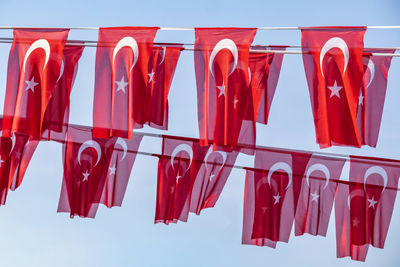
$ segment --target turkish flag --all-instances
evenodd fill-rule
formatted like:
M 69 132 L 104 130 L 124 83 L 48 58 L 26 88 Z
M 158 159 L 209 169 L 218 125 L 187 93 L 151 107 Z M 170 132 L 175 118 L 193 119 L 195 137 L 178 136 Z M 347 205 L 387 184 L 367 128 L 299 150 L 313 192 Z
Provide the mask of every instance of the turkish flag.
M 250 85 L 252 90 L 254 107 L 254 118 L 257 118 L 257 122 L 264 124 L 268 124 L 268 116 L 279 78 L 284 53 L 270 53 L 266 52 L 262 53 L 262 51 L 267 49 L 281 51 L 285 50 L 286 46 L 271 46 L 265 47 L 257 46 L 252 48 L 253 50 L 254 52 L 250 52 L 249 61 Z M 258 50 L 261 52 L 256 52 L 254 50 Z
M 302 181 L 302 185 L 295 216 L 295 236 L 306 234 L 326 236 L 328 226 L 335 196 L 337 184 L 335 180 L 339 180 L 345 162 L 345 158 L 331 158 L 324 156 L 313 155 L 308 162 Z
M 69 212 L 72 219 L 76 215 L 83 217 L 87 217 L 94 218 L 104 190 L 105 182 L 107 178 L 112 153 L 114 145 L 106 139 L 92 138 L 92 133 L 91 129 L 74 127 L 69 126 L 67 133 L 67 139 L 63 146 L 64 171 L 63 180 L 59 204 L 58 208 L 58 212 Z
M 7 81 L 4 110 L 3 115 L 3 136 L 11 137 L 14 132 L 29 135 L 31 139 L 40 139 L 42 135 L 44 118 L 46 109 L 60 73 L 64 47 L 69 33 L 69 29 L 19 29 L 14 31 L 14 37 L 9 56 L 7 75 Z
M 76 75 L 78 68 L 78 62 L 82 54 L 85 45 L 81 43 L 78 45 L 70 45 L 64 47 L 63 56 L 60 73 L 56 82 L 53 93 L 50 98 L 44 117 L 43 126 L 43 137 L 49 139 L 54 138 L 62 140 L 65 140 L 65 136 L 69 119 L 70 95 Z
M 148 107 L 148 103 L 145 101 L 148 88 L 149 75 L 149 70 L 148 66 L 153 47 L 153 43 L 158 27 L 116 27 L 112 28 L 99 28 L 99 34 L 96 55 L 95 72 L 95 81 L 93 113 L 93 133 L 95 137 L 106 138 L 114 136 L 130 139 L 136 122 L 143 123 L 142 119 L 143 111 Z
M 112 146 L 113 148 L 109 165 L 103 193 L 100 202 L 110 208 L 114 206 L 121 206 L 127 187 L 132 168 L 136 157 L 139 146 L 143 137 L 143 135 L 135 133 L 130 140 L 119 137 L 115 137 L 108 140 L 106 144 L 106 147 Z
M 351 243 L 351 231 L 352 225 L 357 225 L 361 222 L 359 220 L 355 220 L 351 221 L 350 216 L 350 204 L 349 185 L 347 184 L 339 183 L 337 187 L 337 191 L 335 199 L 335 219 L 336 233 L 337 253 L 337 257 L 341 258 L 349 256 L 353 260 L 361 261 L 365 261 L 367 255 L 369 244 L 361 245 L 356 245 Z
M 199 145 L 199 140 L 186 138 L 173 138 L 163 137 L 162 155 L 159 160 L 158 167 L 156 208 L 155 223 L 176 223 L 178 220 L 186 222 L 187 220 L 190 208 L 190 198 L 195 178 L 196 178 L 204 158 L 208 151 L 208 147 L 203 147 Z
M 210 142 L 218 150 L 228 151 L 237 150 L 237 143 L 249 145 L 250 149 L 243 149 L 240 151 L 250 154 L 254 154 L 255 136 L 255 119 L 248 111 L 254 109 L 253 105 L 251 88 L 249 86 L 249 49 L 256 33 L 256 29 L 244 28 L 195 28 L 195 51 L 194 55 L 196 82 L 197 86 L 198 112 L 198 119 L 200 135 L 200 141 L 202 145 L 208 145 Z M 248 118 L 249 114 L 252 118 Z
M 392 214 L 398 186 L 398 181 L 400 174 L 400 161 L 354 156 L 350 156 L 350 171 L 349 178 L 352 183 L 349 187 L 350 217 L 351 221 L 356 223 L 352 223 L 350 229 L 351 235 L 351 244 L 359 245 L 370 244 L 375 247 L 383 249 L 388 230 Z
M 142 112 L 137 121 L 135 128 L 141 128 L 143 124 L 147 124 L 155 128 L 166 130 L 168 129 L 168 97 L 169 91 L 175 71 L 180 54 L 183 49 L 181 45 L 175 46 L 170 46 L 166 45 L 161 47 L 154 47 L 150 59 L 149 64 L 148 82 L 146 94 L 144 100 L 146 104 L 143 108 Z
M 304 67 L 308 84 L 315 125 L 317 142 L 322 149 L 334 145 L 340 145 L 360 147 L 362 145 L 356 119 L 357 106 L 363 77 L 364 70 L 362 61 L 363 47 L 363 39 L 366 27 L 325 27 L 321 28 L 302 28 L 302 46 Z
M 360 91 L 358 100 L 357 119 L 358 127 L 362 144 L 367 146 L 376 147 L 378 138 L 385 99 L 388 77 L 388 72 L 391 64 L 392 56 L 372 56 L 371 53 L 394 53 L 395 49 L 365 49 L 364 52 L 363 62 L 365 67 L 365 72 L 363 78 L 363 82 Z
M 0 205 L 4 205 L 6 203 L 6 199 L 9 189 L 14 190 L 21 184 L 22 180 L 31 158 L 37 146 L 38 142 L 33 140 L 29 141 L 29 136 L 24 134 L 14 133 L 12 137 L 6 137 L 0 136 Z M 0 124 L 3 122 L 0 120 Z
M 215 207 L 214 206 L 218 199 L 231 172 L 233 166 L 239 153 L 235 151 L 230 152 L 220 151 L 212 151 L 212 146 L 209 146 L 207 153 L 203 159 L 193 185 L 193 189 L 191 191 L 190 211 L 199 215 L 202 209 Z

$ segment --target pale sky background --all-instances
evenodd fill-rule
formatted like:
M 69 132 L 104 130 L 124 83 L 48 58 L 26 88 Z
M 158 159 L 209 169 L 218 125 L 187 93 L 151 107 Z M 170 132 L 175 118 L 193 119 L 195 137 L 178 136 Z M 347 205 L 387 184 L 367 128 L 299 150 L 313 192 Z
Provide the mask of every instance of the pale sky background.
M 9 193 L 6 206 L 0 207 L 0 261 L 2 266 L 234 266 L 400 266 L 400 201 L 398 196 L 384 250 L 370 248 L 366 263 L 354 262 L 348 259 L 337 259 L 334 220 L 333 212 L 326 238 L 313 236 L 291 237 L 288 244 L 280 242 L 276 249 L 241 245 L 245 170 L 233 170 L 222 194 L 215 208 L 204 211 L 200 216 L 190 215 L 188 222 L 168 225 L 154 224 L 157 169 L 157 158 L 137 156 L 123 206 L 111 209 L 100 206 L 95 219 L 69 218 L 69 214 L 57 214 L 57 208 L 62 178 L 62 151 L 60 143 L 41 142 L 36 150 L 21 186 L 17 191 Z M 400 3 L 396 1 L 237 1 L 63 1 L 4 1 L 0 1 L 0 26 L 76 27 L 81 26 L 225 26 L 251 27 L 274 26 L 376 25 L 400 25 Z M 280 79 L 270 113 L 269 125 L 257 125 L 257 143 L 262 145 L 319 151 L 315 141 L 314 125 L 301 55 L 285 55 Z M 193 58 L 193 52 L 184 51 L 181 55 L 170 92 L 169 134 L 193 137 L 198 137 L 196 94 Z M 389 73 L 389 80 L 380 136 L 377 148 L 331 148 L 323 151 L 400 159 L 400 58 L 394 58 Z M 71 123 L 91 125 L 94 77 L 95 48 L 85 48 L 71 97 Z M 259 31 L 253 44 L 274 45 L 300 45 L 301 31 Z M 394 30 L 367 30 L 364 41 L 366 47 L 400 47 L 400 29 Z M 194 42 L 194 31 L 159 31 L 155 39 L 159 42 Z M 5 90 L 7 62 L 10 44 L 0 44 L 0 109 L 2 113 Z M 161 152 L 161 140 L 145 137 L 140 147 L 141 151 Z M 71 30 L 69 39 L 97 40 L 98 31 Z M 236 164 L 251 166 L 253 157 L 241 155 Z M 0 29 L 0 37 L 12 37 L 12 31 Z

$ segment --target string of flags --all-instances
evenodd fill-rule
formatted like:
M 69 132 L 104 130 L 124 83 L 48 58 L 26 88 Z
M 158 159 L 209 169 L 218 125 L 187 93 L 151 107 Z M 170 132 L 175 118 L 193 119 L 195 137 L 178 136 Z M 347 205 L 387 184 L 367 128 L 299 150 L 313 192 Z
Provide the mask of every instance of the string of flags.
M 256 146 L 256 122 L 267 124 L 277 85 L 284 54 L 268 51 L 286 51 L 287 46 L 252 46 L 257 28 L 195 28 L 194 60 L 197 92 L 199 139 L 168 136 L 164 135 L 158 165 L 155 223 L 187 222 L 189 212 L 199 214 L 204 208 L 212 208 L 217 202 L 239 153 L 254 155 L 254 168 L 246 168 L 242 244 L 275 247 L 278 242 L 288 242 L 291 229 L 295 224 L 295 235 L 311 234 L 325 236 L 334 204 L 338 257 L 350 257 L 355 260 L 365 261 L 369 245 L 383 249 L 389 226 L 400 177 L 400 161 L 378 158 L 350 156 L 349 182 L 340 181 L 346 158 L 325 156 L 305 151 L 265 148 Z M 153 46 L 158 27 L 114 27 L 99 29 L 96 54 L 93 115 L 93 127 L 69 125 L 70 95 L 85 42 L 68 41 L 69 29 L 15 29 L 8 62 L 7 82 L 3 116 L 1 120 L 0 159 L 0 203 L 5 205 L 8 189 L 15 190 L 21 183 L 26 169 L 38 143 L 44 139 L 63 143 L 64 172 L 58 211 L 70 213 L 71 217 L 95 217 L 99 204 L 110 207 L 122 205 L 129 178 L 143 135 L 134 131 L 146 124 L 157 129 L 168 130 L 168 95 L 183 44 L 167 44 Z M 302 27 L 301 48 L 314 119 L 317 143 L 323 148 L 335 145 L 359 147 L 366 145 L 375 147 L 378 139 L 390 65 L 395 49 L 365 49 L 363 40 L 367 27 Z

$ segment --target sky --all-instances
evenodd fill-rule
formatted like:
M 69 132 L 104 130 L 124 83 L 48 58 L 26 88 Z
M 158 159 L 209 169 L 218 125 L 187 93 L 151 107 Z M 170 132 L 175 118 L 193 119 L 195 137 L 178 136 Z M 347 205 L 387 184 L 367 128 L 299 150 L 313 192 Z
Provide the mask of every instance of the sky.
M 32 159 L 21 186 L 17 191 L 8 193 L 7 205 L 0 207 L 0 259 L 2 266 L 233 266 L 399 266 L 400 202 L 397 198 L 384 250 L 371 247 L 365 263 L 354 262 L 348 259 L 337 259 L 334 220 L 332 213 L 327 237 L 302 236 L 297 238 L 292 234 L 288 243 L 279 243 L 276 249 L 241 245 L 243 198 L 245 171 L 234 169 L 215 208 L 203 211 L 200 216 L 190 215 L 188 222 L 168 225 L 154 224 L 157 170 L 157 158 L 138 155 L 135 163 L 122 207 L 109 209 L 100 206 L 95 219 L 69 218 L 69 214 L 56 213 L 63 172 L 61 144 L 41 141 Z M 213 26 L 258 27 L 267 26 L 386 25 L 400 25 L 400 3 L 396 1 L 246 1 L 85 1 L 4 1 L 0 2 L 0 26 L 70 27 L 89 26 L 131 26 L 190 27 Z M 268 125 L 257 125 L 257 144 L 261 145 L 313 151 L 321 151 L 316 144 L 314 125 L 301 55 L 284 55 L 280 79 L 270 112 Z M 198 137 L 196 93 L 193 57 L 193 52 L 185 51 L 181 55 L 169 95 L 170 110 L 168 134 L 192 137 Z M 400 109 L 400 63 L 400 58 L 393 58 L 391 67 L 379 141 L 376 148 L 329 148 L 322 151 L 329 152 L 400 159 Z M 95 48 L 85 48 L 71 96 L 70 123 L 92 125 Z M 300 45 L 300 31 L 258 31 L 253 44 L 272 45 Z M 400 47 L 400 30 L 372 30 L 367 30 L 364 40 L 365 47 Z M 155 42 L 194 43 L 194 31 L 158 31 Z M 0 44 L 0 110 L 3 110 L 9 44 Z M 141 151 L 160 153 L 161 140 L 145 136 L 140 147 Z M 98 31 L 71 30 L 69 39 L 97 40 Z M 240 154 L 236 164 L 251 166 L 253 157 Z M 0 30 L 0 37 L 12 37 L 12 30 Z M 144 132 L 158 132 L 145 127 Z M 341 178 L 346 180 L 346 166 Z

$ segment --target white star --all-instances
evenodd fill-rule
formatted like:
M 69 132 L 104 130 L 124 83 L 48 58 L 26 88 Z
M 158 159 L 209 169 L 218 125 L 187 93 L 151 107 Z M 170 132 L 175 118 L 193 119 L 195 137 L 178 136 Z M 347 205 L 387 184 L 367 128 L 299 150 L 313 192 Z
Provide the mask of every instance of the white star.
M 274 200 L 275 200 L 274 205 L 279 203 L 280 199 L 280 196 L 278 191 L 278 194 L 275 196 L 273 196 Z
M 219 91 L 219 93 L 218 97 L 223 96 L 221 95 L 225 95 L 225 86 L 223 82 L 222 86 L 217 86 L 217 87 Z
M 1 155 L 0 157 L 0 167 L 2 167 L 4 160 L 1 159 Z
M 212 179 L 216 176 L 215 174 L 211 174 L 209 179 L 211 183 Z
M 235 98 L 234 101 L 234 110 L 235 108 L 236 110 L 237 104 L 239 101 L 239 99 Z
M 86 170 L 87 171 L 83 173 L 82 172 L 83 178 L 84 176 L 83 181 L 88 181 L 88 177 L 90 173 Z
M 34 92 L 34 87 L 38 85 L 39 84 L 34 81 L 34 77 L 31 77 L 33 78 L 29 81 L 25 81 L 25 82 L 27 85 L 28 86 L 24 89 L 27 91 L 27 90 L 31 90 L 33 94 Z
M 149 84 L 153 79 L 154 73 L 153 69 L 152 72 L 147 74 L 149 77 L 149 81 L 148 79 Z
M 339 93 L 342 88 L 342 86 L 338 86 L 336 80 L 335 81 L 333 86 L 328 86 L 328 89 L 332 91 L 331 92 L 330 98 L 332 98 L 334 95 L 338 97 L 339 98 L 340 98 L 340 94 Z
M 374 209 L 377 202 L 377 201 L 374 200 L 374 196 L 373 195 L 372 199 L 368 199 L 369 204 L 369 208 L 372 207 Z
M 360 221 L 356 218 L 352 220 L 352 225 L 353 227 L 357 227 L 359 225 Z
M 117 86 L 116 92 L 121 91 L 124 93 L 125 93 L 125 89 L 128 84 L 129 83 L 125 82 L 124 77 L 124 75 L 121 80 L 122 81 L 115 81 L 115 83 L 116 83 L 118 87 Z
M 311 198 L 312 196 L 311 203 L 313 201 L 318 202 L 319 194 L 318 196 L 317 192 L 313 193 L 311 193 Z
M 363 101 L 364 97 L 362 94 L 362 90 L 360 93 L 360 95 L 358 101 L 358 105 L 363 105 Z
M 115 164 L 111 167 L 109 167 L 109 171 L 110 171 L 109 175 L 115 175 L 116 167 L 115 169 Z
M 19 159 L 21 157 L 21 153 L 18 151 L 17 153 L 16 151 L 14 155 L 16 159 Z

